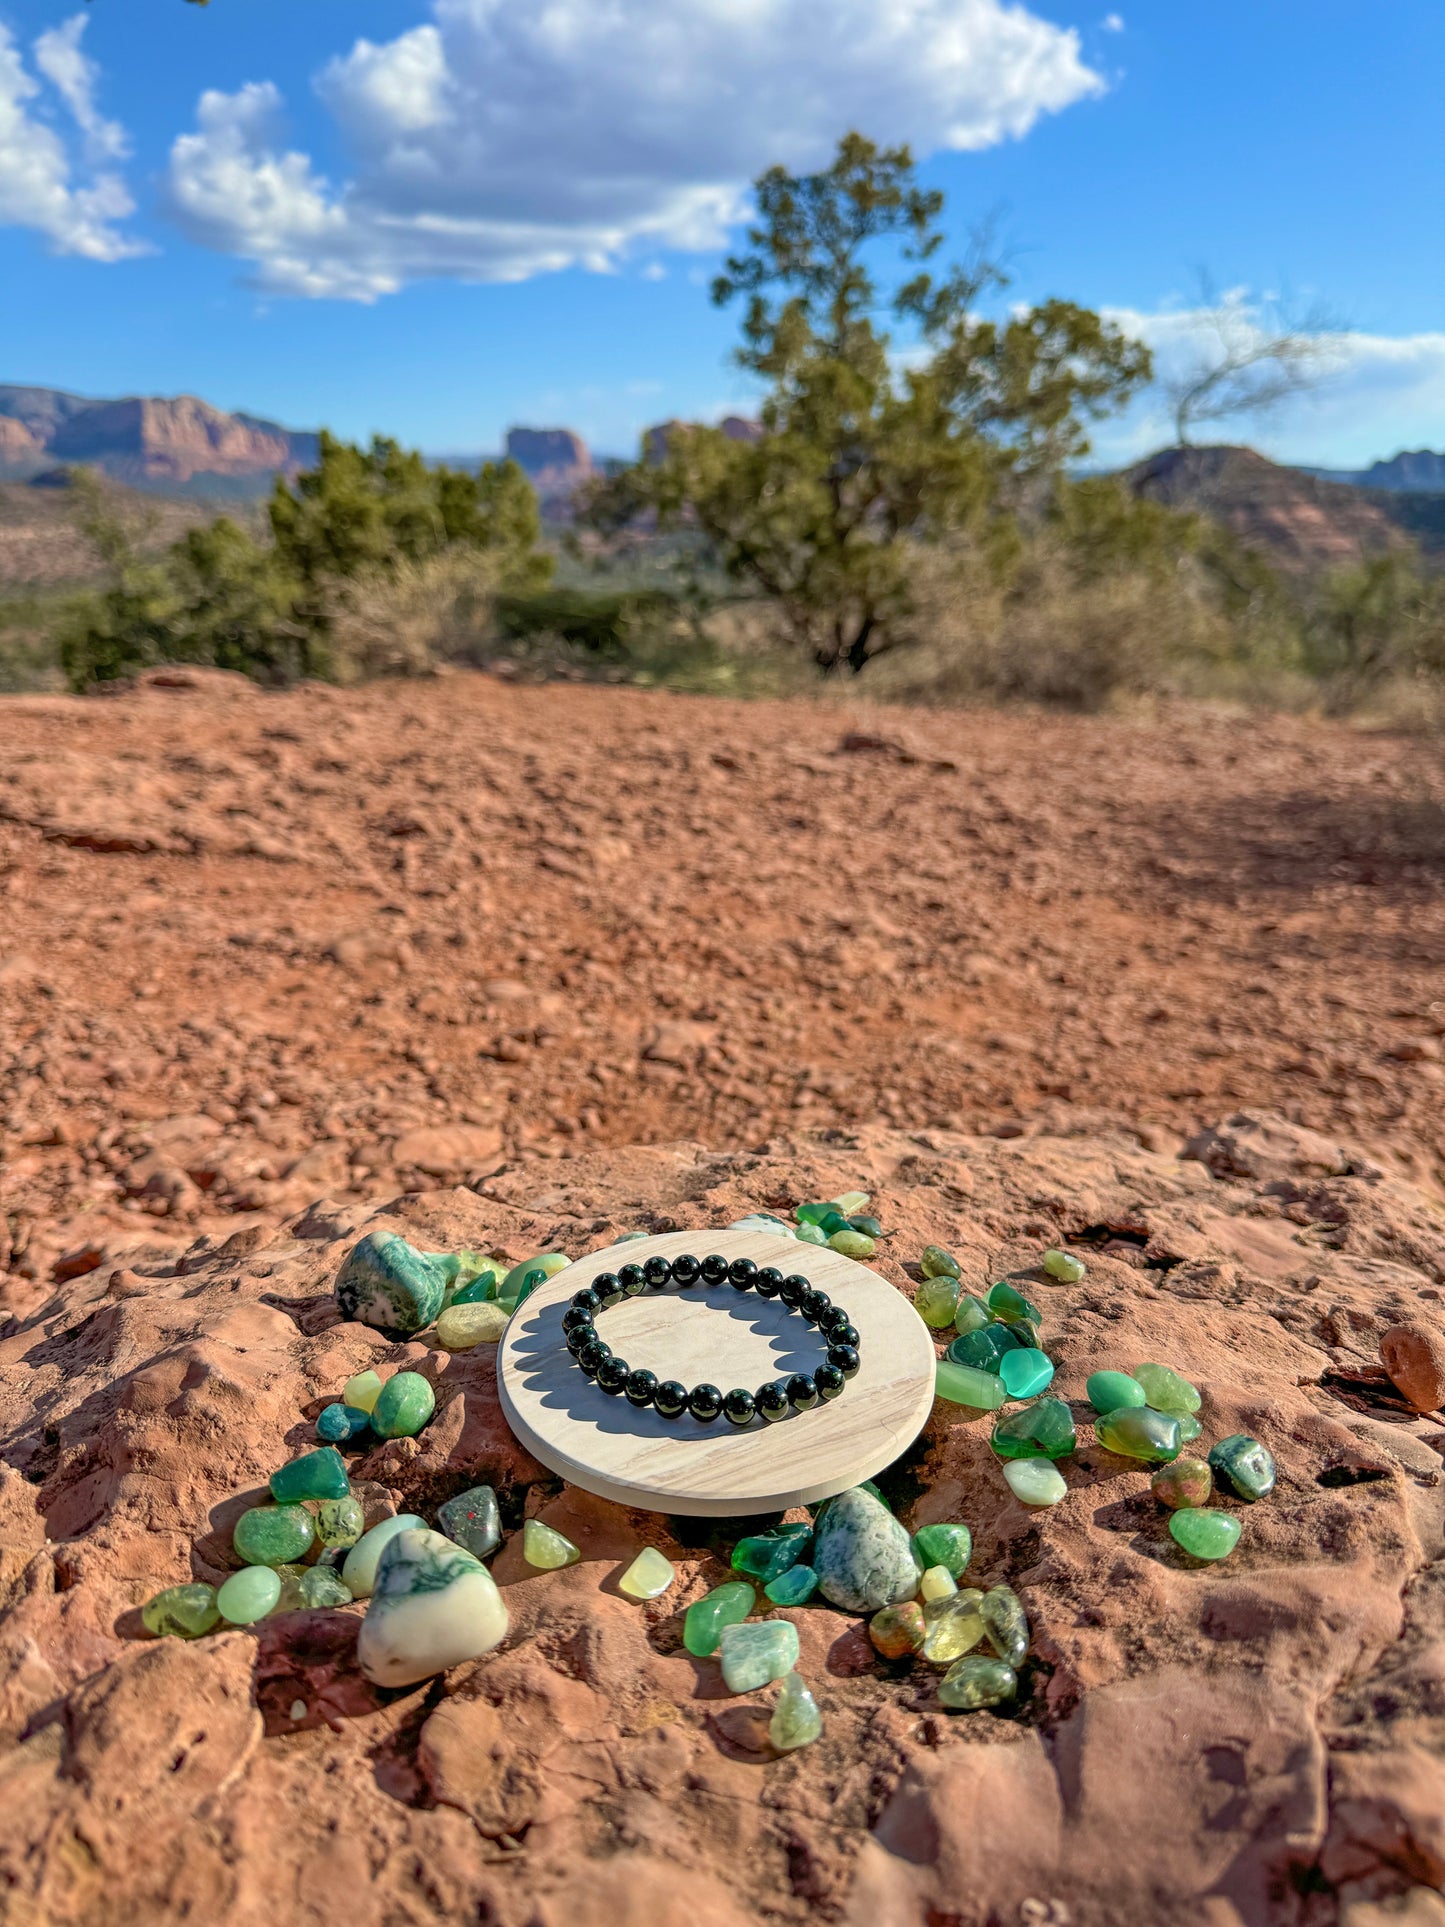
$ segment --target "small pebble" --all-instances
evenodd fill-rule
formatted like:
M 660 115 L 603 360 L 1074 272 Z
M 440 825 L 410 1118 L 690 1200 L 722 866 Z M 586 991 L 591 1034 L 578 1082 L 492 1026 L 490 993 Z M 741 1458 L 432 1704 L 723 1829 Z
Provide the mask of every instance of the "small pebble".
M 683 1641 L 687 1651 L 697 1657 L 707 1657 L 716 1652 L 723 1628 L 728 1625 L 742 1623 L 754 1609 L 756 1595 L 752 1586 L 743 1581 L 730 1581 L 714 1589 L 691 1605 L 684 1616 Z
M 1064 1283 L 1078 1283 L 1085 1277 L 1087 1268 L 1083 1262 L 1073 1254 L 1052 1248 L 1044 1253 L 1041 1262 L 1042 1268 L 1051 1278 Z
M 873 1255 L 876 1249 L 875 1239 L 862 1232 L 847 1226 L 829 1235 L 827 1241 L 829 1248 L 845 1256 L 858 1261 Z
M 1422 1414 L 1431 1413 L 1445 1406 L 1445 1335 L 1420 1322 L 1410 1322 L 1389 1327 L 1380 1338 L 1380 1354 L 1385 1370 L 1406 1401 Z
M 891 1660 L 903 1658 L 922 1651 L 927 1630 L 923 1607 L 911 1601 L 899 1605 L 884 1607 L 871 1617 L 868 1628 L 869 1638 L 875 1649 L 884 1657 Z
M 961 1659 L 949 1668 L 938 1689 L 941 1703 L 951 1710 L 977 1710 L 999 1704 L 1016 1695 L 1017 1679 L 1013 1668 L 1002 1660 L 981 1656 Z
M 631 1597 L 645 1601 L 658 1597 L 672 1585 L 676 1577 L 676 1570 L 663 1554 L 655 1548 L 648 1547 L 639 1553 L 618 1581 L 619 1590 Z
M 813 1695 L 807 1685 L 795 1671 L 790 1671 L 783 1678 L 781 1690 L 770 1721 L 769 1740 L 777 1751 L 790 1751 L 810 1744 L 817 1740 L 822 1731 L 822 1717 Z
M 536 1518 L 527 1520 L 524 1526 L 522 1552 L 525 1562 L 538 1570 L 558 1570 L 577 1563 L 581 1557 L 579 1548 L 562 1534 Z
M 952 1596 L 958 1589 L 956 1581 L 946 1566 L 936 1565 L 924 1570 L 919 1583 L 919 1594 L 925 1604 Z
M 350 1378 L 343 1387 L 342 1402 L 347 1406 L 355 1408 L 369 1416 L 381 1391 L 383 1382 L 375 1370 L 366 1370 Z
M 1204 1507 L 1212 1494 L 1213 1479 L 1210 1467 L 1205 1461 L 1190 1457 L 1182 1457 L 1158 1467 L 1151 1476 L 1150 1487 L 1154 1497 L 1171 1510 Z
M 983 1596 L 979 1608 L 987 1637 L 998 1655 L 1014 1668 L 1020 1665 L 1027 1654 L 1030 1636 L 1027 1618 L 1021 1602 L 1008 1586 L 1000 1584 L 988 1590 Z
M 958 1279 L 961 1275 L 961 1269 L 956 1258 L 942 1247 L 932 1244 L 924 1248 L 920 1258 L 920 1267 L 926 1279 L 946 1275 Z
M 442 1312 L 436 1320 L 435 1333 L 437 1345 L 448 1352 L 466 1351 L 481 1344 L 491 1344 L 499 1341 L 508 1324 L 508 1313 L 499 1302 L 454 1304 Z
M 298 1699 L 292 1702 L 290 1709 L 290 1717 L 293 1722 L 299 1722 L 305 1719 L 307 1712 L 306 1701 Z
M 1215 1561 L 1227 1557 L 1237 1545 L 1241 1532 L 1240 1522 L 1230 1514 L 1209 1508 L 1192 1508 L 1174 1512 L 1169 1518 L 1169 1531 L 1178 1544 L 1195 1558 L 1206 1561 Z
M 961 1288 L 958 1278 L 952 1274 L 945 1273 L 926 1277 L 915 1293 L 913 1301 L 914 1308 L 926 1324 L 935 1329 L 943 1329 L 954 1324 L 959 1304 Z
M 242 1513 L 233 1530 L 233 1544 L 238 1555 L 250 1566 L 276 1566 L 301 1559 L 310 1548 L 316 1535 L 313 1515 L 298 1502 L 282 1505 L 268 1505 L 252 1508 Z
M 1067 1496 L 1068 1488 L 1062 1475 L 1050 1459 L 1040 1457 L 1006 1460 L 1002 1468 L 1006 1480 L 1015 1496 L 1022 1503 L 1037 1507 L 1047 1507 L 1057 1504 Z
M 1181 1445 L 1179 1419 L 1146 1407 L 1127 1407 L 1121 1406 L 1098 1417 L 1095 1422 L 1095 1437 L 1101 1446 L 1119 1455 L 1153 1463 L 1164 1463 L 1177 1458 Z
M 230 1624 L 241 1626 L 252 1624 L 268 1615 L 277 1605 L 281 1598 L 283 1582 L 279 1573 L 270 1566 L 256 1565 L 247 1567 L 231 1575 L 218 1591 L 216 1602 L 220 1616 Z

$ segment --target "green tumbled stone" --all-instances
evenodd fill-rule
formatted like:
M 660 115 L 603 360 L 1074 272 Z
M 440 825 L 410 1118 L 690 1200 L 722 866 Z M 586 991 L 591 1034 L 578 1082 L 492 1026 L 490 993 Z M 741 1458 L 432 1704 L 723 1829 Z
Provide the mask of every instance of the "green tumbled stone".
M 998 1281 L 992 1285 L 986 1297 L 986 1301 L 991 1311 L 1001 1317 L 1010 1320 L 1026 1319 L 1036 1325 L 1041 1323 L 1043 1314 L 1035 1304 L 1006 1281 Z
M 1002 1357 L 1008 1352 L 1022 1348 L 1019 1340 L 1005 1324 L 993 1322 L 980 1329 L 955 1336 L 948 1345 L 945 1356 L 952 1363 L 996 1374 Z
M 1049 1507 L 1062 1501 L 1067 1495 L 1067 1485 L 1052 1460 L 1041 1457 L 1006 1460 L 1003 1467 L 1004 1478 L 1021 1503 L 1039 1507 Z
M 1084 1278 L 1087 1269 L 1083 1261 L 1072 1254 L 1058 1249 L 1051 1249 L 1043 1254 L 1041 1266 L 1048 1276 L 1059 1282 L 1078 1283 Z
M 871 1643 L 881 1656 L 891 1660 L 904 1658 L 922 1651 L 927 1629 L 923 1609 L 914 1601 L 880 1609 L 869 1621 L 868 1632 Z
M 1000 1584 L 985 1592 L 979 1608 L 986 1634 L 996 1653 L 1016 1669 L 1027 1655 L 1030 1635 L 1027 1618 L 1021 1602 L 1009 1587 Z
M 871 1201 L 871 1193 L 859 1190 L 850 1190 L 831 1200 L 834 1208 L 849 1217 L 863 1211 Z
M 1272 1456 L 1263 1444 L 1248 1435 L 1236 1434 L 1219 1441 L 1208 1453 L 1208 1463 L 1216 1475 L 1223 1478 L 1238 1496 L 1248 1501 L 1255 1501 L 1268 1495 L 1274 1488 L 1276 1481 L 1276 1467 Z
M 991 1321 L 991 1313 L 982 1299 L 972 1294 L 961 1292 L 953 1322 L 955 1330 L 960 1336 L 982 1328 Z
M 148 1631 L 157 1637 L 172 1636 L 189 1639 L 199 1637 L 212 1630 L 220 1621 L 216 1590 L 203 1583 L 189 1583 L 167 1589 L 155 1595 L 142 1606 L 141 1620 Z
M 805 1559 L 812 1541 L 814 1526 L 805 1522 L 780 1525 L 761 1534 L 745 1537 L 736 1544 L 731 1561 L 732 1568 L 767 1583 Z
M 717 1651 L 723 1629 L 727 1626 L 742 1623 L 754 1609 L 756 1596 L 752 1586 L 743 1581 L 731 1581 L 723 1584 L 689 1606 L 684 1617 L 683 1642 L 688 1652 L 697 1657 L 708 1657 Z
M 804 1604 L 818 1588 L 818 1575 L 810 1565 L 800 1563 L 791 1567 L 767 1583 L 764 1588 L 765 1594 L 774 1605 L 793 1606 Z
M 445 1502 L 438 1509 L 438 1522 L 443 1533 L 481 1560 L 487 1557 L 501 1545 L 502 1533 L 498 1502 L 493 1488 L 483 1485 L 468 1490 Z
M 718 1649 L 725 1684 L 732 1693 L 750 1692 L 784 1676 L 796 1665 L 800 1650 L 797 1629 L 789 1620 L 773 1620 L 749 1624 L 733 1623 L 722 1628 Z
M 796 1209 L 794 1215 L 797 1223 L 817 1226 L 821 1226 L 824 1219 L 837 1212 L 837 1205 L 831 1201 L 817 1201 L 800 1204 Z
M 1177 1414 L 1180 1430 L 1181 1443 L 1188 1443 L 1200 1436 L 1203 1428 L 1199 1418 L 1192 1414 Z
M 1227 1556 L 1237 1545 L 1241 1532 L 1240 1522 L 1228 1513 L 1208 1508 L 1193 1508 L 1174 1511 L 1169 1520 L 1169 1531 L 1178 1544 L 1195 1558 L 1206 1561 L 1218 1560 Z
M 1177 1418 L 1145 1407 L 1121 1407 L 1099 1416 L 1095 1422 L 1095 1436 L 1100 1445 L 1117 1454 L 1151 1463 L 1165 1463 L 1177 1457 L 1181 1448 L 1180 1429 Z
M 936 1364 L 935 1387 L 937 1396 L 951 1402 L 981 1410 L 996 1410 L 1004 1403 L 1007 1396 L 1001 1380 L 993 1373 L 955 1363 L 946 1357 Z
M 676 1569 L 660 1550 L 654 1547 L 645 1547 L 634 1559 L 618 1580 L 619 1591 L 629 1597 L 646 1602 L 658 1597 L 672 1585 L 676 1577 Z
M 914 1308 L 926 1324 L 935 1329 L 943 1329 L 953 1324 L 958 1306 L 961 1288 L 959 1280 L 948 1273 L 925 1278 L 913 1298 Z
M 822 1717 L 811 1691 L 796 1672 L 791 1671 L 784 1676 L 780 1693 L 769 1724 L 769 1740 L 776 1751 L 790 1751 L 813 1743 L 822 1733 Z
M 322 1441 L 333 1444 L 347 1442 L 367 1431 L 370 1425 L 369 1414 L 341 1403 L 334 1403 L 324 1408 L 316 1419 L 316 1435 Z
M 365 1530 L 365 1513 L 361 1502 L 352 1496 L 322 1502 L 316 1512 L 316 1537 L 323 1546 L 348 1549 L 357 1543 Z
M 1144 1387 L 1148 1404 L 1153 1408 L 1177 1417 L 1197 1412 L 1201 1402 L 1200 1394 L 1194 1386 L 1166 1366 L 1147 1362 L 1135 1366 L 1133 1376 Z
M 1004 1354 L 999 1363 L 999 1375 L 1009 1395 L 1014 1398 L 1031 1398 L 1046 1390 L 1053 1380 L 1055 1371 L 1053 1363 L 1042 1351 L 1030 1348 L 1022 1348 Z
M 876 1249 L 875 1241 L 872 1237 L 845 1224 L 842 1229 L 832 1232 L 827 1239 L 828 1247 L 843 1256 L 860 1261 L 872 1255 Z
M 1073 1417 L 1068 1405 L 1059 1399 L 1042 1399 L 1036 1404 L 1013 1413 L 996 1423 L 991 1440 L 992 1448 L 1001 1458 L 1029 1458 L 1042 1455 L 1053 1460 L 1075 1451 L 1076 1437 Z
M 1097 1413 L 1103 1414 L 1120 1409 L 1142 1407 L 1148 1403 L 1147 1395 L 1139 1382 L 1128 1374 L 1113 1369 L 1092 1374 L 1086 1382 L 1086 1395 Z
M 352 1602 L 352 1595 L 339 1573 L 332 1568 L 319 1565 L 303 1569 L 299 1583 L 302 1604 L 306 1609 L 315 1610 L 342 1607 Z
M 1152 1475 L 1150 1483 L 1152 1494 L 1170 1510 L 1202 1507 L 1207 1504 L 1212 1492 L 1212 1472 L 1206 1461 L 1190 1457 L 1181 1457 L 1159 1467 Z
M 266 1505 L 246 1510 L 237 1521 L 233 1533 L 233 1544 L 238 1555 L 250 1566 L 273 1567 L 301 1559 L 311 1546 L 315 1535 L 315 1525 L 312 1515 L 298 1502 L 282 1505 Z
M 566 1269 L 571 1262 L 565 1255 L 558 1253 L 545 1253 L 522 1261 L 507 1272 L 495 1291 L 495 1300 L 510 1312 L 520 1304 L 536 1289 L 549 1278 Z
M 414 1436 L 420 1432 L 433 1415 L 435 1408 L 435 1393 L 431 1383 L 417 1372 L 398 1372 L 385 1383 L 373 1409 L 371 1420 L 373 1429 L 381 1439 L 390 1439 Z
M 942 1565 L 956 1581 L 964 1572 L 971 1558 L 972 1542 L 970 1528 L 960 1523 L 938 1523 L 920 1527 L 913 1535 L 912 1544 L 915 1555 L 923 1569 Z
M 346 1257 L 336 1279 L 335 1294 L 342 1316 L 386 1331 L 410 1334 L 431 1324 L 442 1307 L 447 1281 L 444 1269 L 396 1233 L 378 1232 L 363 1238 Z
M 920 1259 L 920 1267 L 926 1279 L 947 1274 L 958 1279 L 961 1275 L 961 1269 L 957 1260 L 946 1249 L 931 1243 L 923 1249 Z
M 861 1232 L 875 1240 L 881 1239 L 884 1234 L 883 1226 L 877 1218 L 867 1215 L 858 1214 L 849 1216 L 848 1223 L 853 1230 Z
M 984 1636 L 985 1629 L 980 1609 L 983 1595 L 978 1589 L 965 1588 L 948 1598 L 931 1602 L 924 1608 L 925 1630 L 921 1653 L 930 1663 L 947 1665 L 973 1649 Z
M 524 1527 L 522 1553 L 526 1563 L 540 1570 L 558 1570 L 579 1562 L 581 1556 L 579 1548 L 559 1531 L 536 1518 L 527 1520 Z
M 1004 1661 L 983 1656 L 974 1656 L 959 1660 L 951 1666 L 938 1688 L 940 1702 L 951 1710 L 978 1710 L 1002 1703 L 1016 1694 L 1017 1680 L 1014 1669 Z
M 232 1625 L 249 1625 L 265 1617 L 274 1610 L 282 1595 L 282 1578 L 271 1566 L 253 1564 L 230 1576 L 218 1591 L 217 1602 L 220 1616 Z
M 331 1500 L 347 1496 L 350 1489 L 346 1465 L 334 1446 L 328 1445 L 303 1455 L 287 1464 L 271 1475 L 269 1486 L 273 1497 L 279 1504 L 310 1500 Z
M 507 1267 L 498 1260 L 482 1259 L 474 1267 L 467 1267 L 469 1275 L 462 1277 L 448 1296 L 448 1305 L 488 1302 L 496 1296 Z
M 272 1611 L 277 1614 L 304 1609 L 305 1599 L 301 1583 L 304 1573 L 310 1569 L 294 1563 L 286 1563 L 274 1569 L 281 1584 L 281 1590 L 276 1604 Z
M 799 1223 L 794 1232 L 794 1237 L 799 1241 L 821 1247 L 827 1247 L 828 1235 L 819 1226 L 808 1223 Z

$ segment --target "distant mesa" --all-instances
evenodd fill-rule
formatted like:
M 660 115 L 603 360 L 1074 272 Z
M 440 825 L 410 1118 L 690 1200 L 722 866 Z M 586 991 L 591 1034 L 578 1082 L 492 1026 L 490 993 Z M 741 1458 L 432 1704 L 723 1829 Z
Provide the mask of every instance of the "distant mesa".
M 643 459 L 650 464 L 658 464 L 664 459 L 672 439 L 678 432 L 701 425 L 675 419 L 671 419 L 646 430 L 642 438 Z M 763 431 L 761 422 L 738 416 L 727 416 L 717 425 L 725 437 L 738 442 L 755 443 L 761 439 Z
M 1390 459 L 1377 461 L 1368 469 L 1358 473 L 1355 478 L 1363 486 L 1389 491 L 1445 492 L 1445 453 L 1422 449 L 1415 451 L 1403 451 Z
M 578 485 L 597 472 L 591 453 L 582 438 L 569 429 L 514 427 L 507 432 L 506 453 L 527 475 L 544 504 L 565 500 Z

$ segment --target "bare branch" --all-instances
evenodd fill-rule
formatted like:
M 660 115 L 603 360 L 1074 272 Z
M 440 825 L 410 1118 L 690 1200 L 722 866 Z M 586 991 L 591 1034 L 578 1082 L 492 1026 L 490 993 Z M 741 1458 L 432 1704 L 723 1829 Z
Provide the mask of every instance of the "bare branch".
M 1263 416 L 1291 397 L 1320 385 L 1338 371 L 1344 322 L 1320 303 L 1298 311 L 1275 299 L 1252 304 L 1242 291 L 1219 293 L 1206 273 L 1201 272 L 1198 315 L 1207 337 L 1188 360 L 1160 376 L 1160 386 L 1172 409 L 1178 445 L 1189 446 L 1192 429 L 1201 423 Z

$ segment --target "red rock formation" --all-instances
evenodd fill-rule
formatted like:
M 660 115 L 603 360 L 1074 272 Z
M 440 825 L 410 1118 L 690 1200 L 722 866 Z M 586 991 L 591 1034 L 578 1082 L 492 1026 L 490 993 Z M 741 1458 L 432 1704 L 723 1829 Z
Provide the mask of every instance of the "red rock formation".
M 198 474 L 233 476 L 283 471 L 296 466 L 291 437 L 285 431 L 243 420 L 194 397 L 184 396 L 173 399 L 135 398 L 99 403 L 74 415 L 55 432 L 49 451 L 60 459 L 98 463 L 119 480 L 189 480 Z

